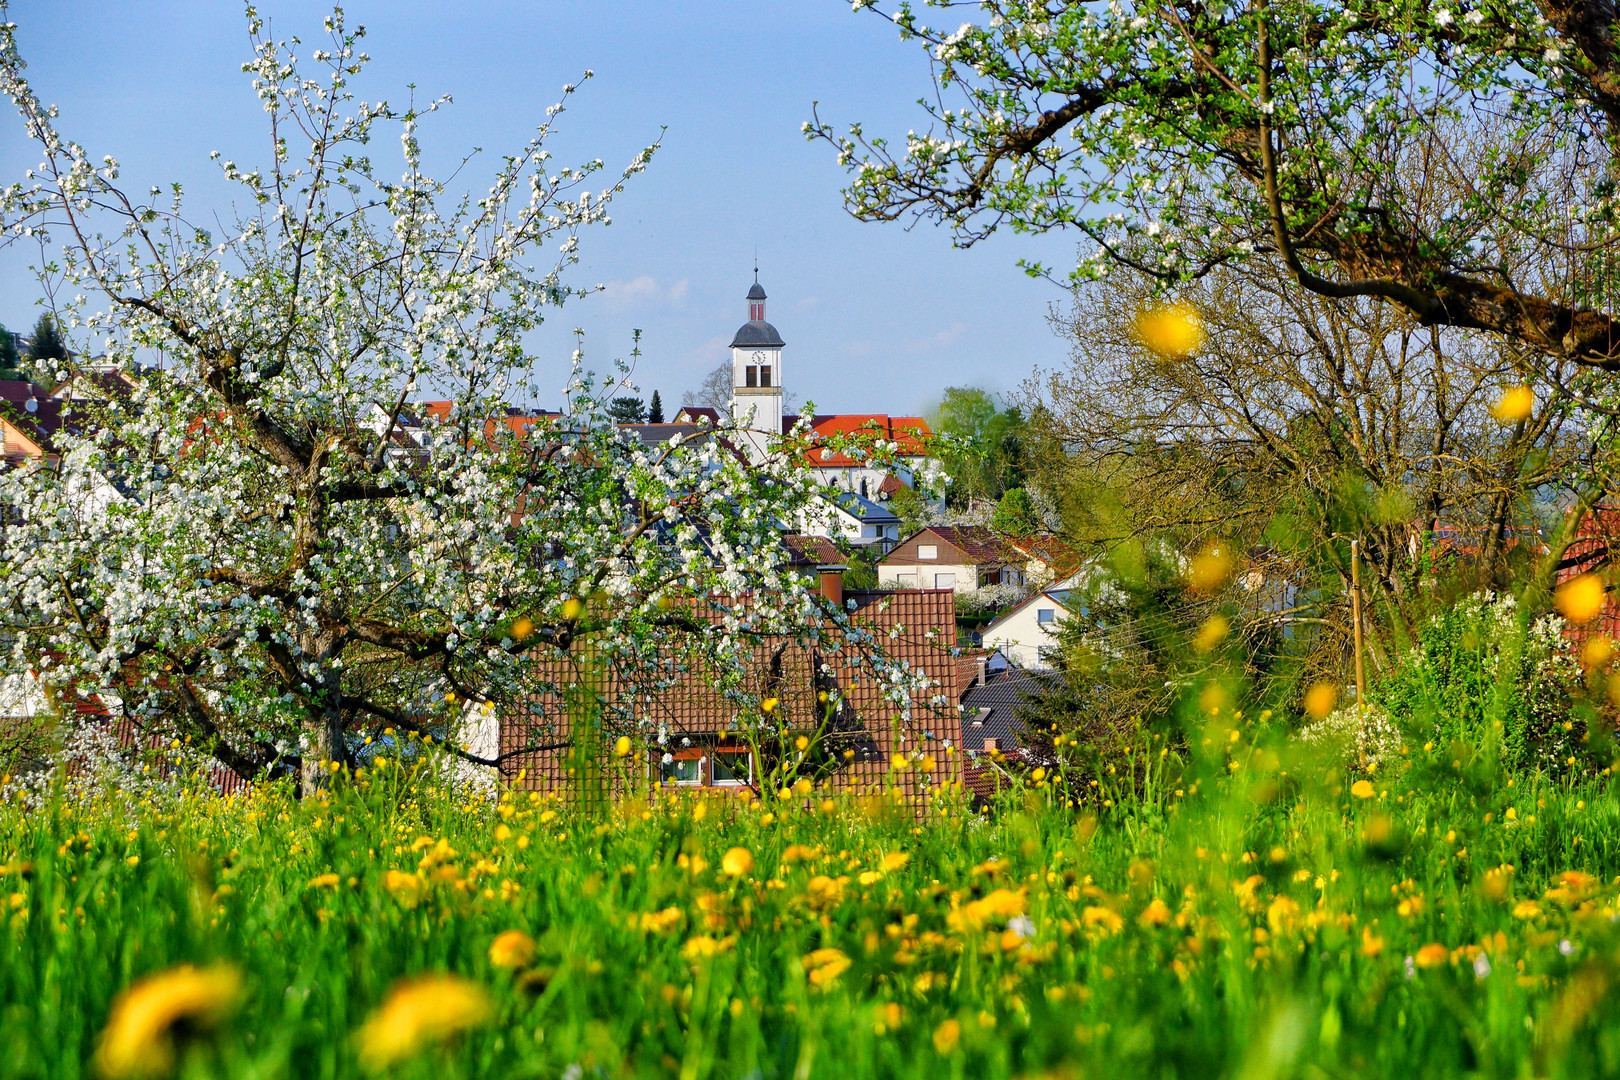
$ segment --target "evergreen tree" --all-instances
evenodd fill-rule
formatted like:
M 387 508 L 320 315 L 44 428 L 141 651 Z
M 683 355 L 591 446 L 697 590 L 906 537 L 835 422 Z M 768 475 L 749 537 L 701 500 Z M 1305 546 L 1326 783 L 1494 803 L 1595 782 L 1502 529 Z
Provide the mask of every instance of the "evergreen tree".
M 647 414 L 647 422 L 653 424 L 661 424 L 665 422 L 663 408 L 659 392 L 655 390 L 651 397 Z
M 1014 487 L 1005 492 L 992 515 L 990 523 L 993 529 L 1004 535 L 1019 537 L 1033 535 L 1042 531 L 1041 521 L 1033 502 L 1025 489 L 1021 487 Z
M 13 381 L 26 379 L 27 375 L 21 369 L 21 361 L 14 336 L 4 326 L 0 324 L 0 380 Z
M 617 423 L 641 423 L 646 421 L 646 408 L 641 398 L 630 396 L 621 396 L 613 398 L 608 407 L 608 413 Z
M 69 352 L 61 337 L 55 319 L 51 313 L 47 312 L 40 315 L 34 326 L 32 338 L 28 351 L 28 359 L 35 370 L 54 374 L 69 358 Z

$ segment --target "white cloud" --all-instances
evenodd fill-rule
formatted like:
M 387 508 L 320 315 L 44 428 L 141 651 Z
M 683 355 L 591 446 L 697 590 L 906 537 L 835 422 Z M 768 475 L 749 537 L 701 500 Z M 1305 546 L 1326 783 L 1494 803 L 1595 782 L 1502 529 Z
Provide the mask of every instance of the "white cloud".
M 937 349 L 947 348 L 957 342 L 967 330 L 964 323 L 957 321 L 951 323 L 949 327 L 934 334 L 910 340 L 903 345 L 904 351 L 914 354 L 927 353 Z
M 628 281 L 616 281 L 607 283 L 602 290 L 602 296 L 609 305 L 617 308 L 640 307 L 656 304 L 665 304 L 675 307 L 683 307 L 689 291 L 689 279 L 683 278 L 668 286 L 662 286 L 653 275 L 642 275 Z

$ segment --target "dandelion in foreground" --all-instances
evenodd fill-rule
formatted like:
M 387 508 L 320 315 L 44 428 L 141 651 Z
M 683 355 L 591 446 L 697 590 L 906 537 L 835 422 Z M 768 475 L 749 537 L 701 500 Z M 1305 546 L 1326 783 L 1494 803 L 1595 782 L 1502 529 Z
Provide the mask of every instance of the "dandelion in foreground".
M 614 755 L 619 758 L 627 757 L 631 750 L 631 739 L 627 736 L 620 736 L 616 741 L 614 747 Z
M 748 849 L 740 847 L 735 847 L 728 850 L 722 858 L 722 870 L 728 875 L 734 877 L 743 877 L 752 871 L 754 866 L 754 858 Z
M 1319 720 L 1325 718 L 1333 709 L 1337 702 L 1338 694 L 1337 688 L 1331 683 L 1326 681 L 1319 681 L 1311 686 L 1306 693 L 1304 700 L 1305 711 L 1313 719 Z
M 1532 411 L 1535 400 L 1533 390 L 1528 386 L 1520 385 L 1507 388 L 1491 411 L 1493 416 L 1501 423 L 1514 423 L 1528 418 Z
M 1135 330 L 1138 340 L 1157 357 L 1164 360 L 1182 360 L 1194 354 L 1204 344 L 1205 334 L 1200 313 L 1194 306 L 1183 302 L 1142 308 L 1136 316 Z
M 1583 624 L 1590 621 L 1600 613 L 1606 600 L 1605 588 L 1600 578 L 1596 574 L 1587 573 L 1572 578 L 1559 586 L 1554 595 L 1555 605 L 1570 623 Z
M 481 987 L 461 977 L 436 973 L 397 982 L 383 1003 L 369 1018 L 358 1034 L 361 1058 L 368 1067 L 380 1070 L 416 1054 L 430 1045 L 442 1042 L 462 1032 L 485 1024 L 494 1012 L 488 995 Z
M 517 969 L 529 966 L 534 960 L 536 953 L 535 942 L 529 934 L 519 929 L 511 929 L 503 932 L 495 937 L 491 944 L 488 953 L 491 964 L 498 968 L 509 969 Z
M 124 990 L 115 1001 L 95 1057 L 99 1073 L 110 1080 L 161 1075 L 172 1070 L 175 1059 L 175 1028 L 182 1024 L 194 1029 L 213 1025 L 234 1008 L 242 993 L 241 975 L 233 968 L 224 965 L 204 968 L 185 965 L 141 979 Z
M 1364 799 L 1371 799 L 1375 794 L 1375 789 L 1373 785 L 1370 781 L 1363 779 L 1355 782 L 1351 787 L 1351 794 L 1357 798 Z

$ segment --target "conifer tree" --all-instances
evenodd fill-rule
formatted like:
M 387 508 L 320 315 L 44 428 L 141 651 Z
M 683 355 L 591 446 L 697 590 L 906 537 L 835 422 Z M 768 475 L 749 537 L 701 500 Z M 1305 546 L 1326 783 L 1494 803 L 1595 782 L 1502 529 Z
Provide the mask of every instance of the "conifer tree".
M 652 394 L 648 408 L 647 419 L 650 424 L 661 424 L 665 422 L 663 407 L 659 393 L 656 389 Z

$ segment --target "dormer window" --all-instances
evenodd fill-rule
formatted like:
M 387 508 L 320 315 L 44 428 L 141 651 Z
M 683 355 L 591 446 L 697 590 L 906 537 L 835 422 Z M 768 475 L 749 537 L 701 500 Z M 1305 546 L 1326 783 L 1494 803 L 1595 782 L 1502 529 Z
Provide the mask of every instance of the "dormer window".
M 919 545 L 917 549 L 917 558 L 920 560 L 937 560 L 938 556 L 938 552 L 937 545 Z

